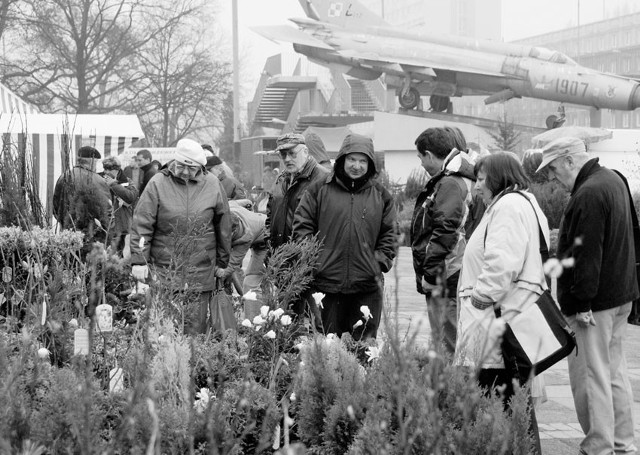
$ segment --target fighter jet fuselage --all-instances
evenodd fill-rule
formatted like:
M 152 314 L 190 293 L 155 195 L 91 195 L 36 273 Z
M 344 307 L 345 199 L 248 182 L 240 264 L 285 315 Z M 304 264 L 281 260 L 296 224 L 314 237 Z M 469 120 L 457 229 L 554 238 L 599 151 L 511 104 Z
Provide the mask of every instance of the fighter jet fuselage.
M 310 19 L 291 19 L 300 29 L 289 32 L 280 29 L 276 34 L 264 26 L 255 31 L 273 39 L 293 41 L 295 50 L 313 61 L 360 79 L 375 79 L 384 74 L 387 85 L 397 87 L 401 106 L 407 108 L 417 107 L 420 95 L 430 95 L 431 107 L 435 110 L 445 110 L 452 96 L 486 95 L 485 104 L 512 98 L 528 97 L 601 108 L 632 110 L 640 107 L 639 82 L 612 74 L 603 73 L 581 66 L 562 53 L 541 47 L 503 43 L 460 37 L 410 32 L 393 28 L 355 1 L 299 0 Z

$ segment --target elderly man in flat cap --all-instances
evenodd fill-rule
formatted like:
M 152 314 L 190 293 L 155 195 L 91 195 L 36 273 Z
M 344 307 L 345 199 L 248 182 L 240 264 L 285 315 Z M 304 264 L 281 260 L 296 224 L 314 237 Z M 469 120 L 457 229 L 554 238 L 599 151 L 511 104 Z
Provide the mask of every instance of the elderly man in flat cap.
M 277 178 L 267 205 L 266 227 L 271 248 L 275 249 L 290 240 L 292 232 L 294 213 L 305 191 L 310 184 L 318 180 L 324 179 L 329 174 L 328 170 L 319 165 L 315 159 L 311 156 L 305 142 L 304 136 L 296 133 L 289 133 L 278 137 L 276 151 L 280 154 L 283 164 L 283 171 Z M 305 310 L 303 303 L 293 309 L 298 314 L 302 314 Z M 310 305 L 312 299 L 307 299 Z
M 558 258 L 574 258 L 573 266 L 565 269 L 558 279 L 558 298 L 562 311 L 576 334 L 577 346 L 576 353 L 568 357 L 569 375 L 578 419 L 585 436 L 580 445 L 580 453 L 591 454 L 635 453 L 632 407 L 633 400 L 622 345 L 633 300 L 639 296 L 635 264 L 634 241 L 628 188 L 619 174 L 602 166 L 587 153 L 584 142 L 576 138 L 561 138 L 551 142 L 542 149 L 543 159 L 536 172 L 547 172 L 550 178 L 558 181 L 571 195 L 563 216 L 559 233 Z
M 98 150 L 90 146 L 83 146 L 77 151 L 76 165 L 61 176 L 56 183 L 53 196 L 53 212 L 54 216 L 64 229 L 81 231 L 85 234 L 83 247 L 81 252 L 83 259 L 90 250 L 94 242 L 104 242 L 109 221 L 111 191 L 108 184 L 103 177 L 96 173 L 97 162 L 102 158 Z

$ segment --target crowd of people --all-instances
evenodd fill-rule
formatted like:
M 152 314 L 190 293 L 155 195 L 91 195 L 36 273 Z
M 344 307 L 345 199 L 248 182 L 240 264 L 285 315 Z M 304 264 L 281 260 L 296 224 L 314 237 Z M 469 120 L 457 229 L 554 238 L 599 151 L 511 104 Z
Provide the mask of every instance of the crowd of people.
M 123 169 L 117 158 L 107 157 L 102 161 L 103 173 L 95 173 L 101 153 L 93 147 L 80 147 L 75 167 L 59 178 L 54 195 L 54 214 L 62 227 L 82 230 L 86 235 L 85 256 L 92 242 L 101 240 L 123 255 L 129 250 L 133 277 L 137 280 L 176 280 L 175 270 L 188 270 L 189 285 L 198 292 L 198 307 L 188 318 L 188 331 L 196 333 L 207 331 L 207 311 L 218 279 L 229 292 L 260 291 L 267 254 L 286 243 L 316 236 L 323 242 L 311 285 L 290 309 L 295 317 L 308 319 L 313 330 L 339 335 L 349 333 L 356 341 L 377 337 L 384 303 L 384 274 L 391 269 L 397 250 L 396 210 L 392 196 L 377 178 L 379 168 L 372 139 L 358 134 L 347 134 L 332 164 L 319 136 L 288 133 L 278 138 L 275 152 L 281 157 L 282 172 L 267 172 L 270 183 L 258 201 L 248 200 L 248 193 L 211 146 L 186 139 L 178 141 L 173 160 L 161 166 L 147 150 L 138 151 L 134 166 Z M 456 364 L 477 368 L 479 383 L 487 393 L 500 390 L 507 410 L 516 385 L 522 386 L 531 381 L 506 366 L 494 322 L 499 318 L 508 322 L 531 306 L 549 286 L 541 254 L 542 246 L 551 244 L 547 218 L 529 188 L 530 180 L 518 156 L 505 150 L 479 157 L 469 152 L 463 133 L 455 127 L 425 129 L 415 140 L 418 159 L 430 178 L 414 204 L 410 233 L 417 292 L 424 295 L 434 342 L 441 344 L 444 355 Z M 587 454 L 634 453 L 632 397 L 622 346 L 632 302 L 640 297 L 636 275 L 631 203 L 625 181 L 588 154 L 583 140 L 563 137 L 544 146 L 537 171 L 560 183 L 571 194 L 559 230 L 557 257 L 569 264 L 556 281 L 559 307 L 576 335 L 577 349 L 569 358 L 569 373 L 578 419 L 585 435 L 579 450 Z M 534 406 L 530 405 L 530 430 L 538 454 L 540 449 Z M 320 306 L 311 295 L 318 291 L 325 294 Z M 368 308 L 366 324 L 359 324 L 364 306 Z M 250 251 L 252 257 L 243 271 L 242 263 Z M 175 282 L 175 292 L 181 292 L 183 281 Z M 191 245 L 179 243 L 188 236 Z

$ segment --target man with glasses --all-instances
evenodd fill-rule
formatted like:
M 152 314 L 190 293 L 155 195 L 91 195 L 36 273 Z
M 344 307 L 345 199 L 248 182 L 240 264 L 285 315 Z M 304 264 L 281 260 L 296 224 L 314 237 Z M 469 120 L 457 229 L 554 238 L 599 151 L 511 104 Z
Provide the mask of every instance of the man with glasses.
M 303 135 L 295 133 L 289 133 L 279 137 L 276 143 L 278 152 L 282 160 L 284 171 L 277 177 L 267 208 L 266 227 L 270 234 L 270 245 L 274 249 L 290 240 L 293 223 L 293 215 L 307 187 L 316 180 L 322 179 L 328 175 L 328 171 L 319 165 L 315 159 L 310 155 Z
M 292 232 L 294 213 L 304 193 L 309 185 L 314 182 L 326 178 L 329 172 L 321 166 L 317 162 L 310 154 L 303 135 L 295 133 L 289 133 L 278 137 L 276 151 L 280 154 L 283 164 L 283 171 L 277 178 L 267 205 L 266 229 L 270 240 L 270 246 L 275 249 L 290 240 Z M 316 323 L 316 328 L 320 328 L 320 313 L 309 295 L 302 297 L 300 302 L 293 307 L 295 314 L 301 315 L 305 314 L 305 307 L 309 306 L 309 317 Z

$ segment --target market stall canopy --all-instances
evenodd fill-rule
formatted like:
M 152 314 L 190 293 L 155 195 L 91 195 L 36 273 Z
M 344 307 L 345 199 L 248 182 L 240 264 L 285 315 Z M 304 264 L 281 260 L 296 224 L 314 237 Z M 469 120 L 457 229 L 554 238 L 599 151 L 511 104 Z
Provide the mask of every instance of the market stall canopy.
M 12 151 L 26 157 L 33 172 L 34 179 L 38 186 L 38 192 L 41 202 L 46 208 L 47 214 L 51 214 L 51 201 L 56 180 L 63 173 L 63 156 L 68 156 L 72 166 L 75 161 L 75 151 L 83 145 L 90 145 L 99 150 L 103 158 L 120 153 L 144 136 L 140 123 L 136 115 L 48 114 L 14 114 L 0 114 L 0 132 L 3 142 L 3 151 Z

